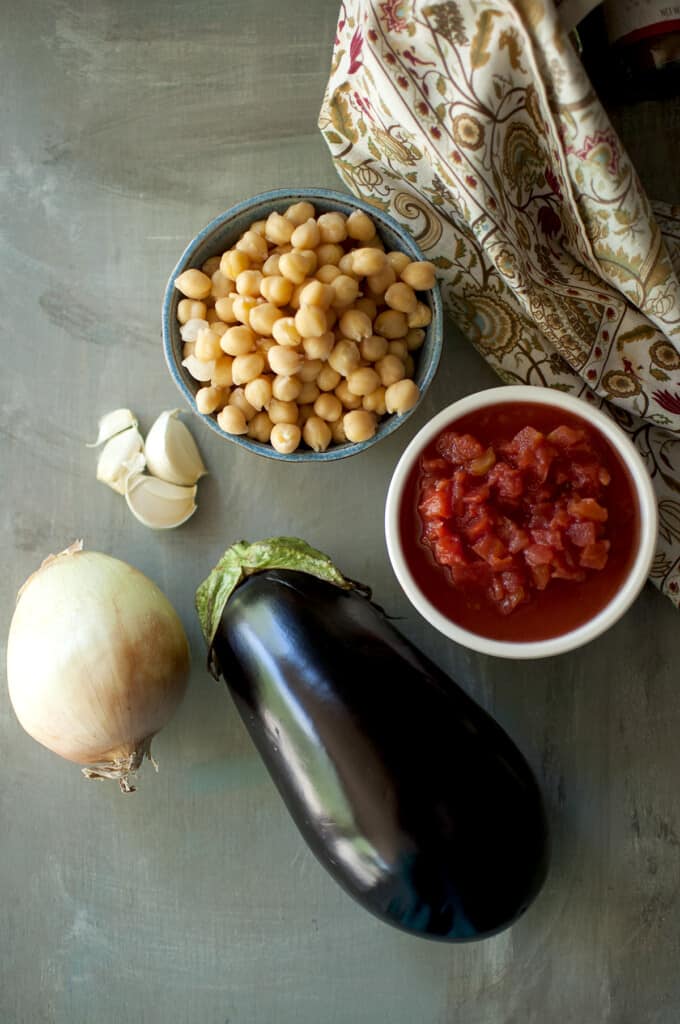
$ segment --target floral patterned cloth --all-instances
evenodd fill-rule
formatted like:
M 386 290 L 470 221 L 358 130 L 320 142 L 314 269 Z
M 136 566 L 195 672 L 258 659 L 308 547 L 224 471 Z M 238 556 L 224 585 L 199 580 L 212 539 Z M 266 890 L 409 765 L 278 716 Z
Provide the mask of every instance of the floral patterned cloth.
M 680 603 L 680 207 L 650 204 L 550 0 L 348 0 L 341 7 L 330 78 L 319 121 L 339 172 L 349 188 L 405 223 L 438 268 L 445 303 L 464 332 L 505 382 L 551 386 L 605 407 L 633 439 L 645 459 L 657 491 L 660 517 L 659 543 L 651 577 L 676 603 Z

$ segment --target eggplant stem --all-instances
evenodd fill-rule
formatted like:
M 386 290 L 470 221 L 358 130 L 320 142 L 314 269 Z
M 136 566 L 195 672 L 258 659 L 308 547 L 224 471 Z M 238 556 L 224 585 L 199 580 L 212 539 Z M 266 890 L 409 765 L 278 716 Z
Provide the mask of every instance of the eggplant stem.
M 108 761 L 97 762 L 80 770 L 86 779 L 98 781 L 110 779 L 118 781 L 122 793 L 136 792 L 136 787 L 130 782 L 130 776 L 135 774 L 140 767 L 145 757 L 150 760 L 157 773 L 159 769 L 158 764 L 151 753 L 150 747 L 153 736 L 148 736 L 138 744 L 130 755 Z

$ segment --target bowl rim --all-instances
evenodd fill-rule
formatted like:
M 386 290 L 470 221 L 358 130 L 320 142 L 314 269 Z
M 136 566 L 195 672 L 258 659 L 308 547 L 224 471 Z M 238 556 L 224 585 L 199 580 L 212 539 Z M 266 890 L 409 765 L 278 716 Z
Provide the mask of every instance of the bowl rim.
M 471 394 L 447 406 L 424 425 L 402 454 L 391 478 L 385 505 L 385 532 L 388 554 L 394 572 L 409 601 L 427 621 L 448 638 L 475 652 L 510 659 L 536 659 L 564 653 L 584 645 L 610 628 L 631 606 L 647 579 L 656 546 L 658 517 L 656 499 L 650 478 L 642 458 L 624 431 L 608 416 L 582 399 L 553 389 L 530 385 L 506 385 Z M 480 408 L 517 402 L 547 405 L 573 413 L 593 424 L 618 453 L 630 474 L 638 501 L 640 521 L 639 548 L 629 573 L 620 590 L 593 618 L 567 633 L 537 641 L 512 641 L 491 639 L 474 633 L 456 624 L 436 608 L 422 592 L 413 577 L 404 556 L 400 537 L 399 518 L 405 483 L 417 458 L 429 442 L 447 425 Z
M 290 454 L 285 454 L 243 435 L 231 435 L 222 430 L 211 416 L 200 413 L 195 406 L 194 396 L 179 371 L 173 346 L 171 308 L 174 292 L 174 280 L 184 270 L 192 266 L 192 259 L 205 240 L 221 226 L 255 206 L 265 203 L 293 202 L 302 199 L 344 203 L 362 211 L 388 227 L 404 241 L 414 260 L 427 260 L 420 247 L 407 229 L 388 213 L 351 193 L 322 188 L 301 187 L 296 189 L 278 189 L 266 191 L 239 202 L 214 218 L 186 245 L 170 275 L 164 293 L 161 316 L 163 349 L 166 363 L 173 379 L 193 413 L 222 438 L 262 457 L 291 462 L 322 462 L 335 461 L 360 453 L 389 436 L 406 422 L 419 407 L 437 371 L 443 346 L 443 307 L 438 282 L 429 292 L 432 311 L 432 322 L 428 326 L 432 341 L 428 365 L 419 386 L 420 394 L 417 404 L 403 414 L 394 414 L 380 425 L 374 436 L 368 440 L 331 448 L 323 452 L 300 449 Z

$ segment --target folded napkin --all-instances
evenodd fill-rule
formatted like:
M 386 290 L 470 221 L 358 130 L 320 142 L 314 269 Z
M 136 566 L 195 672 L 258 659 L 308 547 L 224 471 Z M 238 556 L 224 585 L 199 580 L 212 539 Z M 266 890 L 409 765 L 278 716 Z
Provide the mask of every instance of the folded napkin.
M 660 518 L 659 541 L 651 578 L 676 604 L 680 604 L 680 207 L 649 203 L 630 161 L 588 79 L 552 0 L 447 0 L 349 0 L 341 6 L 330 77 L 319 122 L 339 172 L 350 189 L 405 223 L 438 269 L 444 302 L 463 331 L 505 382 L 552 386 L 606 409 L 633 440 L 645 459 L 657 492 Z

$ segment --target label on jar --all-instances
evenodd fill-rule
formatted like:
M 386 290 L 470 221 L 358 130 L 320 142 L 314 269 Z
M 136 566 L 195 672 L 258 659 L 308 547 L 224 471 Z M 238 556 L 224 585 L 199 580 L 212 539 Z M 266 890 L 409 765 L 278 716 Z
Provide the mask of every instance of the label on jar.
M 661 35 L 672 32 L 680 31 L 680 2 L 667 0 L 605 0 L 605 13 L 609 38 L 612 43 L 619 43 L 623 41 L 630 43 L 647 37 Z

